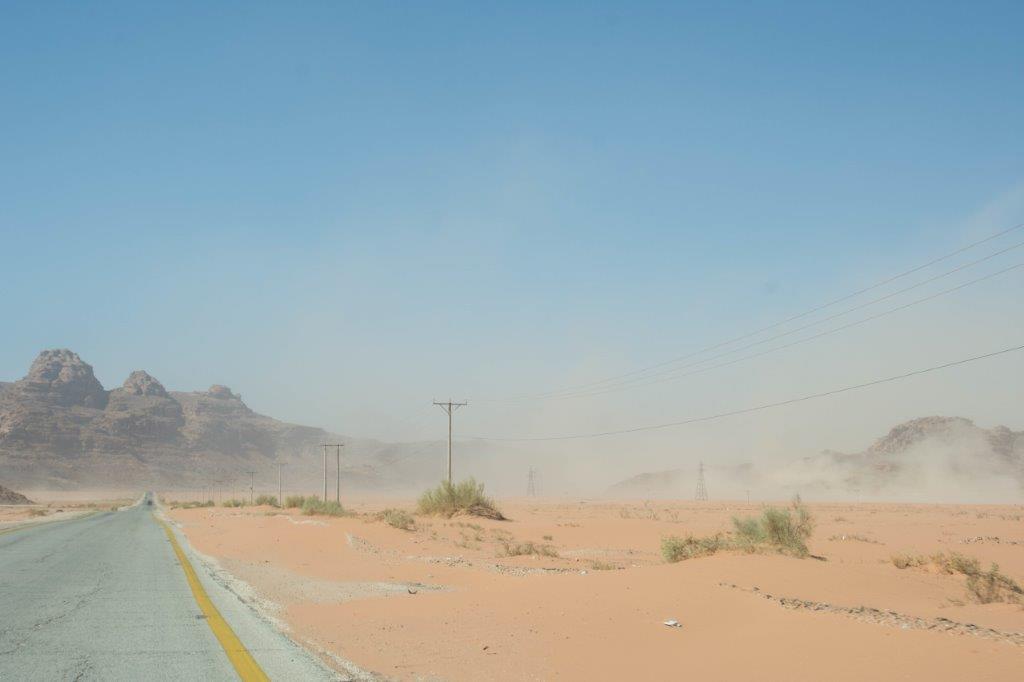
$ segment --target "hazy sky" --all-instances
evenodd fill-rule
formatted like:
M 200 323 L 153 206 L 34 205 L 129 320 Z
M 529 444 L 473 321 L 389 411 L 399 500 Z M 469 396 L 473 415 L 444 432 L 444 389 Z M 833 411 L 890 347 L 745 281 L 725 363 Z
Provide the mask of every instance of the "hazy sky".
M 177 391 L 229 384 L 258 411 L 355 435 L 410 439 L 441 436 L 445 421 L 430 399 L 502 397 L 585 382 L 658 362 L 791 315 L 1024 221 L 1024 5 L 1018 3 L 700 3 L 507 3 L 71 3 L 5 2 L 0 10 L 0 295 L 0 381 L 19 378 L 42 347 L 77 350 L 110 388 L 141 367 Z M 850 331 L 701 376 L 589 399 L 503 407 L 478 401 L 458 414 L 460 431 L 480 435 L 540 435 L 652 423 L 801 395 L 1024 343 L 1024 276 L 1018 271 Z M 612 439 L 584 451 L 625 471 L 700 456 L 750 460 L 760 453 L 860 447 L 896 421 L 929 413 L 955 414 L 1024 429 L 1020 354 L 865 393 L 692 428 Z M 889 302 L 891 306 L 1024 260 L 1021 249 Z M 903 281 L 905 285 L 1024 239 L 1022 231 Z

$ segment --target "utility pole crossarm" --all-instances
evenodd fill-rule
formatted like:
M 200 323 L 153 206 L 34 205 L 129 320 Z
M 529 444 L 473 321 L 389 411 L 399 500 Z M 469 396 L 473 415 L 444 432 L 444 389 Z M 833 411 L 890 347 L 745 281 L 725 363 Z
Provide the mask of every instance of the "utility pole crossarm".
M 469 403 L 466 401 L 459 403 L 451 401 L 443 402 L 435 400 L 433 404 L 442 408 L 448 416 L 448 462 L 447 479 L 450 485 L 452 482 L 452 414 L 460 407 L 465 406 Z

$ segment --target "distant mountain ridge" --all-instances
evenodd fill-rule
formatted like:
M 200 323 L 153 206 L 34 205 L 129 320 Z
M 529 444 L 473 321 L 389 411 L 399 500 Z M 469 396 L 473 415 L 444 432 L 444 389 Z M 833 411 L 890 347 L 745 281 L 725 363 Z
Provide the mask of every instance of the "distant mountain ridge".
M 734 491 L 746 489 L 813 493 L 824 497 L 891 497 L 903 499 L 984 499 L 989 494 L 995 499 L 1018 498 L 1024 491 L 1024 431 L 1015 432 L 1002 425 L 986 430 L 967 418 L 931 416 L 911 420 L 895 426 L 860 453 L 843 453 L 830 450 L 768 469 L 746 464 L 733 467 L 707 467 L 712 491 L 716 477 Z M 620 497 L 693 497 L 697 472 L 686 468 L 638 474 L 610 486 L 607 494 Z
M 275 471 L 277 462 L 301 465 L 289 468 L 290 481 L 307 485 L 316 480 L 322 442 L 345 442 L 343 477 L 347 486 L 372 487 L 396 481 L 436 480 L 433 470 L 406 453 L 425 444 L 389 444 L 363 439 L 352 439 L 317 428 L 286 423 L 255 413 L 227 386 L 215 385 L 201 392 L 168 392 L 156 378 L 141 370 L 132 372 L 118 389 L 106 390 L 94 376 L 93 368 L 68 349 L 41 351 L 22 380 L 0 384 L 0 477 L 9 485 L 34 488 L 85 486 L 188 485 L 235 477 L 246 470 Z M 382 468 L 401 460 L 401 467 Z

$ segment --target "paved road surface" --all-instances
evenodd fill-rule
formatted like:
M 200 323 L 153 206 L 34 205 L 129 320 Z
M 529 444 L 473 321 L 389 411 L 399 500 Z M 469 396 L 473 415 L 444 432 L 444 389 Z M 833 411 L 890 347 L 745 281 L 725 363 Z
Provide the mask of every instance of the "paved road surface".
M 164 529 L 153 516 L 153 507 L 143 504 L 118 512 L 103 512 L 87 518 L 41 525 L 0 535 L 0 681 L 47 680 L 238 680 L 238 675 L 202 615 Z M 334 679 L 320 665 L 257 617 L 244 604 L 209 578 L 195 560 L 192 561 L 213 601 L 250 652 L 272 679 L 291 680 Z

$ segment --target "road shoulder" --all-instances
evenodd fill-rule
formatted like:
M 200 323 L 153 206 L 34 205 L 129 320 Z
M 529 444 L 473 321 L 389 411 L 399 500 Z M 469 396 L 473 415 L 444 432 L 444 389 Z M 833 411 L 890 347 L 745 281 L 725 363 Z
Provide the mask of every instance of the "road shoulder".
M 284 631 L 286 626 L 271 615 L 272 605 L 262 602 L 251 587 L 222 568 L 215 560 L 196 551 L 189 542 L 179 523 L 156 506 L 154 514 L 169 527 L 194 568 L 197 576 L 213 603 L 269 677 L 274 680 L 350 680 L 359 682 L 380 679 L 347 661 L 341 660 L 324 652 L 317 652 L 328 657 L 340 670 L 332 669 L 311 652 L 290 638 Z

